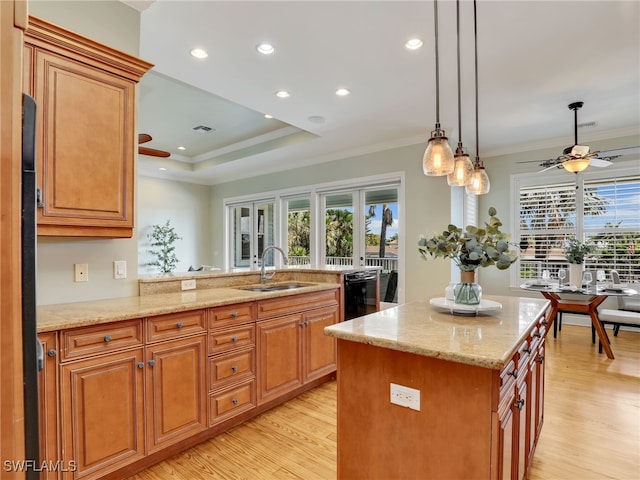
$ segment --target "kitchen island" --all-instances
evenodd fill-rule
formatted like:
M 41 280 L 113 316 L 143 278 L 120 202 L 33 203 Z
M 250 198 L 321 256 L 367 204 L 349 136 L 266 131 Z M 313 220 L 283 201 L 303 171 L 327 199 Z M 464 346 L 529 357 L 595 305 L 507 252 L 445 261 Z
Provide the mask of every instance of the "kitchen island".
M 487 297 L 503 305 L 500 310 L 473 317 L 456 316 L 432 306 L 428 301 L 410 303 L 328 327 L 324 334 L 338 338 L 338 479 L 350 479 L 493 479 L 525 478 L 543 422 L 544 390 L 544 341 L 549 325 L 544 316 L 550 303 L 546 300 L 512 297 Z

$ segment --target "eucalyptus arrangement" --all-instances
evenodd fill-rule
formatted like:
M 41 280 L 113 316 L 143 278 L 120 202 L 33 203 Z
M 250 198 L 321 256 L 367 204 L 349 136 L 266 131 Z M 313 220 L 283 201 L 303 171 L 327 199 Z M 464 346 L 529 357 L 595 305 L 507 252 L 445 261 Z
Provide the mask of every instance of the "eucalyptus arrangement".
M 463 229 L 452 224 L 448 225 L 447 229 L 441 233 L 428 237 L 421 235 L 418 244 L 418 251 L 423 259 L 434 258 L 450 258 L 464 272 L 473 272 L 479 267 L 485 267 L 494 265 L 501 270 L 508 269 L 517 257 L 515 249 L 509 248 L 508 235 L 500 230 L 502 223 L 496 215 L 498 211 L 492 206 L 488 211 L 490 217 L 484 228 L 480 228 L 470 225 Z
M 580 264 L 584 263 L 585 258 L 596 252 L 596 246 L 592 243 L 579 241 L 575 237 L 565 242 L 563 249 L 565 255 L 569 264 Z
M 150 266 L 157 266 L 162 273 L 170 273 L 175 269 L 178 259 L 175 253 L 175 248 L 174 243 L 178 240 L 183 239 L 176 232 L 174 227 L 170 226 L 170 219 L 163 225 L 152 225 L 152 231 L 147 236 L 153 248 L 147 251 L 156 258 L 147 264 Z

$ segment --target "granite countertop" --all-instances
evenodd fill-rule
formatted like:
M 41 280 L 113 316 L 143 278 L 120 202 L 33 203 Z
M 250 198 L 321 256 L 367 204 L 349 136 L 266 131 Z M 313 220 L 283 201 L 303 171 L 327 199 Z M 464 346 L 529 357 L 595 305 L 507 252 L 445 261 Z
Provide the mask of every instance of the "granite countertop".
M 428 300 L 409 303 L 324 328 L 325 334 L 341 339 L 426 356 L 498 370 L 503 368 L 521 343 L 526 338 L 532 327 L 544 313 L 550 304 L 549 300 L 517 297 L 497 296 L 486 296 L 482 298 L 502 303 L 501 309 L 475 316 L 456 316 L 430 305 Z
M 175 293 L 164 293 L 152 295 L 140 296 L 41 306 L 37 307 L 37 329 L 38 333 L 57 330 L 164 314 L 252 301 L 337 288 L 340 285 L 333 283 L 315 283 L 307 286 L 290 290 L 283 290 L 268 292 L 254 292 L 231 287 L 191 290 Z

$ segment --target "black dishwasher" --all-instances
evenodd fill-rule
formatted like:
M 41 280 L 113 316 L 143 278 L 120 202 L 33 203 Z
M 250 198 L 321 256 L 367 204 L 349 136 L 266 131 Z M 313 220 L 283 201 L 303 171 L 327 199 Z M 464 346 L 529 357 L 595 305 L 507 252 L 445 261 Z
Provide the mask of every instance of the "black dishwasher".
M 379 304 L 377 291 L 378 285 L 378 275 L 377 271 L 362 271 L 346 274 L 344 276 L 344 320 L 348 320 L 376 312 Z

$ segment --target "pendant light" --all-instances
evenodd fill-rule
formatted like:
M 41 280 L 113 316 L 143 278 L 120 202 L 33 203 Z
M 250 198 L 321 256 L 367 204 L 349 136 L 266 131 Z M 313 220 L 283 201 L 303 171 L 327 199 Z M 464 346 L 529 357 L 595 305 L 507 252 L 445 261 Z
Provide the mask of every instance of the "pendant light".
M 477 21 L 476 0 L 473 1 L 474 10 L 474 30 L 475 52 L 475 101 L 476 143 L 476 154 L 474 168 L 471 178 L 465 189 L 467 194 L 481 195 L 489 192 L 490 188 L 490 181 L 479 155 L 478 114 L 478 65 L 477 42 Z
M 458 96 L 458 143 L 454 157 L 454 171 L 447 176 L 447 181 L 450 186 L 464 187 L 469 181 L 474 168 L 468 155 L 464 150 L 462 139 L 461 110 L 461 79 L 460 56 L 460 0 L 456 0 L 457 29 L 457 66 Z
M 437 0 L 434 0 L 435 46 L 436 97 L 436 117 L 435 130 L 431 132 L 431 137 L 428 142 L 423 158 L 423 171 L 426 176 L 441 176 L 450 174 L 454 168 L 454 156 L 444 131 L 440 128 L 439 113 L 439 67 L 438 44 L 438 19 Z

